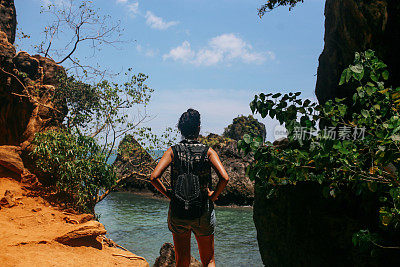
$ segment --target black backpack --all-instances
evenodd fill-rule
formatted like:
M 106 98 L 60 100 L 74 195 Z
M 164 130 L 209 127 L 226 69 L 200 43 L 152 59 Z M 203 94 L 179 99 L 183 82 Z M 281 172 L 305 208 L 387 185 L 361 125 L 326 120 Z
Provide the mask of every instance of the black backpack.
M 180 161 L 176 160 L 177 155 L 174 155 L 175 166 L 178 170 L 178 174 L 172 185 L 171 211 L 173 216 L 182 219 L 196 219 L 201 217 L 205 211 L 206 206 L 208 203 L 208 196 L 207 191 L 201 189 L 200 184 L 199 176 L 193 173 L 194 161 L 193 156 L 189 148 L 184 144 L 174 147 L 186 155 L 186 164 L 183 164 L 182 158 Z M 207 155 L 208 147 L 206 146 L 201 155 L 199 168 L 197 169 L 200 170 L 204 167 L 205 159 Z

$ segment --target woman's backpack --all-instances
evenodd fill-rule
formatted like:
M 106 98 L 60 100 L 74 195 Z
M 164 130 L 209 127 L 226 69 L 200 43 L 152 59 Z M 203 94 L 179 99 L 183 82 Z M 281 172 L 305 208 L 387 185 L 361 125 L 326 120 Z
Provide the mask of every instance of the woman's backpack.
M 177 162 L 178 174 L 174 182 L 172 187 L 171 210 L 173 216 L 183 219 L 194 219 L 199 218 L 203 215 L 208 199 L 208 195 L 206 191 L 200 187 L 200 183 L 199 176 L 194 173 L 194 158 L 189 148 L 185 145 L 177 146 L 184 150 L 182 152 L 185 155 L 186 161 L 181 160 Z M 203 168 L 207 154 L 208 148 L 206 145 L 200 159 L 200 164 L 197 170 L 201 170 Z

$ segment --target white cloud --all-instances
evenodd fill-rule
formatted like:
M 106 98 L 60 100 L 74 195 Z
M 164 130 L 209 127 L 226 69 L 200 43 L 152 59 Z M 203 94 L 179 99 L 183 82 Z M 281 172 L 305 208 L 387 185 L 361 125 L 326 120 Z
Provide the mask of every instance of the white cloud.
M 116 3 L 119 4 L 121 3 L 124 4 L 128 2 L 128 0 L 116 0 Z
M 164 21 L 161 17 L 156 16 L 155 14 L 150 11 L 147 11 L 145 16 L 146 18 L 146 24 L 155 29 L 162 30 L 168 29 L 168 28 L 178 24 L 178 22 L 176 21 L 172 21 L 168 22 Z
M 192 50 L 189 42 L 188 41 L 184 41 L 182 44 L 182 45 L 170 50 L 171 51 L 167 54 L 163 55 L 163 59 L 165 60 L 166 59 L 171 58 L 176 61 L 190 62 L 195 55 L 195 52 L 193 51 Z
M 139 6 L 139 2 L 132 2 L 134 3 L 127 4 L 127 7 L 128 11 L 132 14 L 130 15 L 135 15 L 137 14 L 139 10 L 138 11 Z
M 160 132 L 167 127 L 175 127 L 180 115 L 189 108 L 193 108 L 199 111 L 201 115 L 201 134 L 205 135 L 212 133 L 222 134 L 224 130 L 232 121 L 237 115 L 248 115 L 252 113 L 249 107 L 250 101 L 254 98 L 254 94 L 258 93 L 257 91 L 247 90 L 215 89 L 185 89 L 187 90 L 167 91 L 156 91 L 153 96 L 148 110 L 151 115 L 157 116 L 147 124 L 154 130 Z M 258 120 L 266 125 L 267 131 L 267 138 L 273 140 L 272 131 L 275 127 L 279 123 L 275 120 L 268 118 L 263 119 L 257 114 L 255 116 Z
M 272 51 L 262 52 L 254 52 L 252 46 L 236 35 L 231 33 L 232 34 L 222 34 L 211 39 L 206 47 L 199 49 L 197 52 L 191 49 L 191 45 L 188 41 L 184 41 L 181 46 L 171 49 L 169 53 L 163 56 L 164 60 L 170 58 L 176 61 L 180 61 L 197 65 L 202 65 L 209 66 L 224 62 L 229 62 L 233 60 L 240 60 L 246 63 L 253 63 L 260 64 L 264 62 L 268 59 L 275 60 L 275 56 Z

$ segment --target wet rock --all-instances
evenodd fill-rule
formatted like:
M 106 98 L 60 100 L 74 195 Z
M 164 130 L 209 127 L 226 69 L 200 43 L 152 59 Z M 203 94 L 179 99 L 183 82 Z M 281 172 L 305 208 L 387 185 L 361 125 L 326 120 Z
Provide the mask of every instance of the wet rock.
M 153 266 L 154 267 L 174 267 L 176 266 L 174 246 L 170 243 L 164 243 L 161 248 L 160 251 L 160 255 L 156 260 Z M 193 257 L 191 257 L 190 267 L 200 267 L 202 266 L 201 262 L 200 262 Z

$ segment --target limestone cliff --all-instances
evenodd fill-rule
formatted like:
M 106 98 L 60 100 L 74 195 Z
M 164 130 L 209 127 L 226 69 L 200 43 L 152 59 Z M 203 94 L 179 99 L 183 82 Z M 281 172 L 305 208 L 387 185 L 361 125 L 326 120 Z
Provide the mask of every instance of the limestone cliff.
M 371 48 L 376 51 L 378 57 L 384 61 L 388 66 L 391 75 L 389 82 L 396 87 L 400 84 L 400 64 L 398 60 L 400 57 L 400 50 L 397 48 L 400 41 L 400 1 L 396 0 L 326 0 L 325 11 L 325 42 L 324 49 L 319 59 L 319 64 L 317 76 L 316 93 L 318 100 L 321 102 L 338 97 L 352 97 L 354 88 L 347 85 L 338 86 L 341 73 L 347 66 L 353 62 L 355 52 L 361 52 Z

